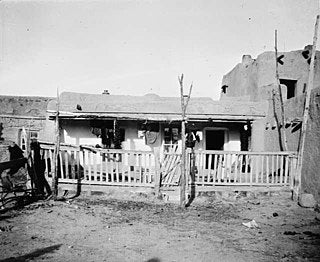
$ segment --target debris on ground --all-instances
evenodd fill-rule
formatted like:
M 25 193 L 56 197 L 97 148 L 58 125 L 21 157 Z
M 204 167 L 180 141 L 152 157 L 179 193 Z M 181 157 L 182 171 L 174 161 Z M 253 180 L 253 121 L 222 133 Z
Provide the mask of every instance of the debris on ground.
M 255 220 L 251 220 L 251 221 L 244 223 L 242 223 L 243 225 L 249 228 L 259 228 L 259 226 L 256 222 Z

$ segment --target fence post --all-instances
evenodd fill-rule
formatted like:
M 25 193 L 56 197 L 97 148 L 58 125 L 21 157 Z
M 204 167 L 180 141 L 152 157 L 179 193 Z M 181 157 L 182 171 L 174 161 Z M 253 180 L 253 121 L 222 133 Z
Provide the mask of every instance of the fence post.
M 161 197 L 160 190 L 161 179 L 160 164 L 160 149 L 159 147 L 155 147 L 153 148 L 155 163 L 155 194 L 157 198 L 159 198 Z

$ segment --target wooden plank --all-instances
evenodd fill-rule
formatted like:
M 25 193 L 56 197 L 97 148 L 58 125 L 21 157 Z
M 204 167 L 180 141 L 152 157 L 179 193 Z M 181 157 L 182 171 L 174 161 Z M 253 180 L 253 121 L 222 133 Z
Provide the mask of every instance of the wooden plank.
M 77 173 L 77 177 L 76 177 L 80 182 L 81 177 L 80 162 L 80 151 L 75 151 L 76 153 L 76 157 Z
M 213 177 L 214 185 L 218 177 L 218 155 L 216 154 L 214 154 L 214 179 Z
M 76 151 L 75 150 L 71 150 L 70 153 L 70 162 L 71 170 L 70 168 L 71 175 L 70 173 L 70 178 L 75 179 L 76 179 L 76 170 L 75 166 L 76 164 L 75 160 L 76 156 L 74 155 L 76 155 Z
M 69 161 L 68 156 L 68 151 L 62 151 L 61 149 L 62 153 L 61 151 L 62 155 L 64 152 L 65 160 L 64 158 L 65 162 L 65 178 L 69 178 L 68 161 L 69 163 L 68 159 Z
M 128 161 L 127 169 L 128 175 L 128 182 L 131 183 L 132 181 L 131 182 L 132 177 L 131 168 L 131 160 L 130 162 L 131 158 L 131 153 L 129 152 L 127 153 L 126 153 Z
M 50 172 L 52 178 L 53 176 L 54 168 L 55 168 L 54 164 L 53 155 L 53 150 L 50 149 L 49 151 L 50 159 L 50 168 L 51 166 Z
M 205 171 L 206 163 L 206 155 L 204 154 L 202 154 L 202 171 L 201 169 L 202 183 L 206 182 L 205 181 L 205 177 L 206 173 Z
M 235 161 L 234 166 L 235 164 L 234 173 L 234 181 L 235 183 L 239 182 L 238 179 L 238 173 L 240 172 L 238 172 L 239 156 L 238 154 L 235 154 Z
M 91 151 L 87 151 L 87 155 L 88 159 L 87 157 L 88 163 L 88 181 L 92 181 L 92 176 L 91 178 L 92 174 L 92 153 Z
M 264 174 L 265 174 L 264 170 L 264 166 L 265 156 L 261 156 L 261 174 L 260 179 L 261 183 L 264 183 Z M 258 180 L 257 182 L 259 182 Z
M 279 183 L 279 155 L 276 155 L 276 170 L 275 179 L 275 183 Z
M 114 153 L 110 153 L 109 155 L 110 159 L 109 166 L 110 164 L 110 171 L 111 179 L 111 183 L 112 183 L 116 182 L 114 180 L 114 155 L 113 157 Z
M 99 171 L 100 175 L 100 181 L 103 181 L 103 168 L 104 158 L 104 154 L 100 152 L 99 152 L 98 156 L 100 164 L 99 168 L 100 167 Z
M 255 163 L 256 164 L 255 167 L 256 167 L 255 170 L 255 182 L 258 182 L 259 178 L 259 173 L 261 169 L 261 157 L 262 157 L 260 154 L 259 156 L 255 156 L 254 159 L 256 160 Z
M 239 155 L 240 157 L 240 171 L 239 169 L 240 173 L 239 183 L 243 182 L 242 181 L 242 173 L 243 175 L 242 171 L 243 159 L 244 155 Z
M 267 183 L 271 182 L 269 180 L 269 176 L 270 172 L 269 174 L 270 168 L 269 163 L 270 165 L 269 160 L 270 156 L 266 156 L 266 175 L 265 180 L 266 178 L 266 183 Z
M 212 160 L 212 154 L 209 154 L 208 163 L 208 171 L 207 178 L 207 182 L 209 182 L 211 181 L 210 177 L 211 179 L 211 172 L 212 168 L 211 170 Z
M 57 162 L 60 162 L 60 166 L 61 178 L 66 178 L 64 174 L 63 165 L 62 153 L 61 150 L 58 154 L 58 156 L 60 161 Z
M 294 151 L 288 151 L 276 152 L 266 151 L 268 152 L 262 151 L 230 151 L 212 150 L 195 150 L 196 155 L 197 154 L 199 153 L 208 154 L 221 154 L 222 151 L 225 154 L 233 154 L 252 155 L 276 155 L 274 154 L 283 155 L 296 155 L 296 152 Z
M 283 184 L 283 174 L 284 170 L 283 169 L 284 161 L 283 157 L 285 156 L 280 156 L 280 178 L 279 176 L 280 179 L 280 183 Z
M 117 182 L 121 182 L 120 180 L 119 167 L 120 157 L 120 153 L 116 153 L 115 156 L 115 164 L 116 180 Z
M 253 169 L 254 165 L 254 155 L 252 158 L 251 156 L 249 161 L 250 165 L 250 183 L 252 186 L 253 182 L 253 173 L 254 167 Z
M 248 155 L 244 155 L 245 165 L 245 182 L 248 182 L 247 179 L 248 181 L 247 176 L 248 172 L 248 168 L 249 162 Z
M 84 151 L 83 150 L 81 155 L 82 157 L 83 162 L 82 160 L 84 178 L 82 179 L 87 180 L 87 165 L 88 167 L 87 163 L 86 152 Z
M 48 160 L 48 150 L 44 149 L 42 149 L 44 155 L 45 165 L 45 177 L 48 178 L 49 176 Z
M 289 170 L 289 165 L 290 159 L 287 155 L 285 158 L 285 171 L 284 182 L 285 184 L 289 184 L 288 178 Z

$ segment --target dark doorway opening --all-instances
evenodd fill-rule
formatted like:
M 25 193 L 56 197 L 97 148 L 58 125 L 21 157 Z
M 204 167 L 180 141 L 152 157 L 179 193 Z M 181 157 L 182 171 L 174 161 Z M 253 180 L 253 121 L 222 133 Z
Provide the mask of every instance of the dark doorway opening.
M 224 148 L 224 143 L 225 131 L 223 130 L 207 130 L 206 133 L 206 150 L 223 150 Z M 208 169 L 209 167 L 209 154 L 207 154 L 206 157 L 206 163 L 205 168 Z M 214 157 L 212 156 L 210 169 L 214 169 L 215 164 L 214 159 Z
M 223 150 L 224 144 L 224 135 L 225 131 L 223 130 L 207 130 L 206 133 L 206 150 Z
M 289 99 L 296 96 L 296 88 L 297 80 L 281 79 L 280 80 L 280 84 L 285 85 L 287 88 L 287 99 Z

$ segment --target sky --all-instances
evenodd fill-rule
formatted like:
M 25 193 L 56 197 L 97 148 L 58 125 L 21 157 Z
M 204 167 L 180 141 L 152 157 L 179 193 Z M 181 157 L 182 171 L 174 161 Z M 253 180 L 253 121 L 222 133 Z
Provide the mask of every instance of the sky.
M 66 91 L 99 94 L 106 90 L 115 95 L 141 95 L 153 93 L 163 96 L 180 96 L 178 76 L 184 73 L 184 86 L 187 94 L 189 86 L 193 83 L 192 96 L 203 96 L 219 99 L 222 77 L 241 61 L 242 55 L 249 54 L 255 59 L 261 52 L 274 50 L 274 30 L 278 29 L 278 51 L 287 51 L 303 49 L 305 45 L 312 44 L 316 16 L 319 11 L 319 0 L 160 0 L 150 0 L 60 1 L 0 1 L 0 95 L 56 96 L 58 88 L 60 93 Z

